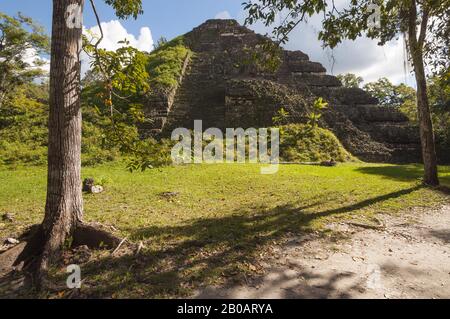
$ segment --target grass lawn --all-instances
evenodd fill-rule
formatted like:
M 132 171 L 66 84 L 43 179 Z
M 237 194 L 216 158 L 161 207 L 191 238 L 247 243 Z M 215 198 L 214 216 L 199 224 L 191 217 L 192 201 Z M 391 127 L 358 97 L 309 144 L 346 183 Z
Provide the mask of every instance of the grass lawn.
M 364 219 L 369 221 L 379 213 L 398 213 L 417 206 L 429 207 L 450 200 L 442 191 L 421 187 L 422 167 L 417 165 L 345 164 L 334 167 L 281 165 L 278 174 L 261 176 L 258 165 L 195 165 L 157 169 L 141 173 L 128 173 L 121 162 L 83 169 L 83 177 L 92 177 L 105 184 L 105 192 L 97 195 L 85 195 L 85 219 L 115 226 L 122 236 L 136 242 L 143 241 L 146 246 L 138 257 L 128 253 L 113 257 L 106 251 L 97 252 L 81 267 L 84 280 L 83 294 L 94 297 L 174 297 L 187 296 L 196 288 L 203 285 L 243 280 L 245 273 L 258 272 L 258 260 L 271 252 L 267 247 L 290 234 L 314 231 L 322 232 L 326 223 L 344 219 Z M 28 226 L 41 221 L 45 202 L 46 169 L 42 167 L 13 169 L 0 168 L 0 213 L 9 212 L 15 215 L 15 223 L 0 222 L 0 238 L 18 235 Z M 450 187 L 450 167 L 440 167 L 441 184 Z M 177 196 L 169 197 L 161 196 L 162 192 L 176 192 Z

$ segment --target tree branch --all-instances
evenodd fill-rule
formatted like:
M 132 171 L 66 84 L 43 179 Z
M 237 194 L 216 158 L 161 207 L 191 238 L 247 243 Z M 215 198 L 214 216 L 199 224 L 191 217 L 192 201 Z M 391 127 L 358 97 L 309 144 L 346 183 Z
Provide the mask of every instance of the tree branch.
M 417 32 L 416 28 L 417 18 L 417 10 L 415 0 L 411 0 L 410 3 L 409 9 L 407 13 L 408 17 L 408 40 L 410 44 L 411 55 L 413 56 L 416 54 L 417 46 Z
M 422 49 L 423 48 L 423 44 L 425 40 L 427 30 L 427 26 L 429 17 L 429 10 L 427 6 L 425 5 L 424 4 L 422 18 L 420 29 L 420 32 L 418 41 L 417 46 L 418 44 L 418 48 Z
M 100 37 L 94 46 L 97 52 L 98 46 L 103 39 L 104 37 L 103 29 L 102 28 L 98 13 L 97 12 L 96 7 L 94 1 L 95 0 L 90 0 L 91 6 L 93 10 L 100 32 Z

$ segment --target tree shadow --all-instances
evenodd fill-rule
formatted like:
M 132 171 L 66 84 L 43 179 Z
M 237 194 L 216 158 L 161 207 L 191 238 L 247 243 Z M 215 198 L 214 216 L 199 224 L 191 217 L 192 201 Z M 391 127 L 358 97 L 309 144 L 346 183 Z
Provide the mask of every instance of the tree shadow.
M 431 230 L 429 231 L 429 235 L 436 238 L 441 240 L 442 241 L 446 244 L 450 244 L 450 229 L 444 229 L 440 230 Z
M 285 269 L 279 269 L 269 272 L 271 273 L 263 278 L 258 279 L 250 286 L 245 287 L 239 286 L 227 288 L 215 287 L 208 287 L 195 296 L 198 299 L 225 299 L 242 298 L 244 294 L 246 298 L 257 299 L 275 298 L 288 299 L 319 299 L 342 298 L 349 298 L 365 290 L 365 281 L 357 278 L 356 274 L 348 271 L 339 273 L 335 272 L 328 274 L 324 274 L 317 271 L 308 271 L 301 269 L 289 272 Z M 341 289 L 345 285 L 345 290 Z
M 352 212 L 374 204 L 405 195 L 419 189 L 420 185 L 362 201 L 358 203 L 332 209 L 312 212 L 301 206 L 285 205 L 270 209 L 263 209 L 250 214 L 240 211 L 236 211 L 225 217 L 193 220 L 177 226 L 154 226 L 129 230 L 133 239 L 144 239 L 148 247 L 137 256 L 133 254 L 127 254 L 118 257 L 110 256 L 94 260 L 82 265 L 82 272 L 85 279 L 83 291 L 84 296 L 93 297 L 115 296 L 141 298 L 167 298 L 191 295 L 194 289 L 217 284 L 224 286 L 246 283 L 248 276 L 258 275 L 260 269 L 259 262 L 262 258 L 272 257 L 274 243 L 289 234 L 301 235 L 311 231 L 311 223 L 319 218 Z M 331 280 L 325 290 L 333 290 L 332 281 L 338 278 Z
M 392 180 L 401 181 L 411 181 L 418 180 L 422 179 L 423 175 L 423 166 L 418 164 L 411 164 L 407 165 L 401 165 L 379 166 L 365 166 L 356 168 L 356 170 L 364 174 L 369 174 L 381 176 L 388 179 Z M 440 177 L 439 175 L 440 181 L 443 187 L 439 189 L 447 192 L 450 186 L 450 168 L 441 166 L 439 169 Z
M 423 175 L 423 169 L 421 165 L 396 165 L 392 166 L 365 166 L 356 168 L 356 170 L 364 174 L 368 174 L 377 175 L 393 180 L 406 181 L 411 181 L 420 179 Z

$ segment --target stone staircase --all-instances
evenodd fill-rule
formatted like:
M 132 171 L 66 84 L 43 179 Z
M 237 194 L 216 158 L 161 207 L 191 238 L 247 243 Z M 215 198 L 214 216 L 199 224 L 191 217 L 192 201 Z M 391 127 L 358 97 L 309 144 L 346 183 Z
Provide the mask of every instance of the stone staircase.
M 319 63 L 309 62 L 307 55 L 299 51 L 285 53 L 285 58 L 282 66 L 278 72 L 278 81 L 300 90 L 307 90 L 316 96 L 325 98 L 329 104 L 329 115 L 325 117 L 327 123 L 343 143 L 345 147 L 355 155 L 365 160 L 387 162 L 420 162 L 420 141 L 417 127 L 411 125 L 407 117 L 396 108 L 378 105 L 378 100 L 360 88 L 349 88 L 343 87 L 339 80 L 334 76 L 325 74 L 325 70 Z M 348 119 L 337 120 L 343 116 Z

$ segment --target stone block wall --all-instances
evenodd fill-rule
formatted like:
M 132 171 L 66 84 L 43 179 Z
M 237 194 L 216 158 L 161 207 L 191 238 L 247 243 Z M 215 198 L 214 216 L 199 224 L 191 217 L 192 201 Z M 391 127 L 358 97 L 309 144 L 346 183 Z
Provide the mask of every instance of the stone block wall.
M 405 116 L 395 109 L 378 105 L 378 100 L 363 90 L 356 88 L 345 88 L 335 76 L 326 74 L 326 69 L 319 63 L 310 61 L 308 55 L 300 51 L 290 51 L 282 50 L 280 54 L 281 64 L 275 73 L 260 69 L 247 60 L 250 53 L 259 50 L 269 39 L 252 31 L 232 20 L 208 20 L 203 24 L 184 35 L 185 41 L 194 54 L 178 87 L 167 96 L 148 100 L 147 111 L 161 117 L 151 133 L 168 136 L 175 127 L 193 128 L 194 120 L 203 119 L 203 128 L 216 127 L 223 129 L 227 127 L 265 127 L 273 125 L 272 118 L 281 107 L 290 112 L 290 122 L 304 122 L 314 100 L 320 96 L 329 103 L 329 108 L 325 111 L 322 124 L 332 130 L 350 152 L 363 160 L 387 162 L 420 162 L 420 147 L 416 127 L 411 126 Z

